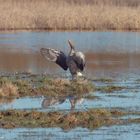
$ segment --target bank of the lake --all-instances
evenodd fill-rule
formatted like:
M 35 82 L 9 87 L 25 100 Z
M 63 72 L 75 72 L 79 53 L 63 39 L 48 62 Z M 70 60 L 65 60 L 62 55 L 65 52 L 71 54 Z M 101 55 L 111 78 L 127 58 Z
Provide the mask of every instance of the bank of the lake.
M 117 0 L 92 0 L 88 1 L 84 0 L 63 0 L 59 1 L 55 0 L 33 0 L 29 1 L 23 0 L 17 1 L 19 0 L 0 0 L 0 30 L 89 30 L 112 30 L 140 30 L 140 7 L 139 9 L 140 2 L 137 0 L 128 0 L 130 1 L 122 0 L 123 1 Z

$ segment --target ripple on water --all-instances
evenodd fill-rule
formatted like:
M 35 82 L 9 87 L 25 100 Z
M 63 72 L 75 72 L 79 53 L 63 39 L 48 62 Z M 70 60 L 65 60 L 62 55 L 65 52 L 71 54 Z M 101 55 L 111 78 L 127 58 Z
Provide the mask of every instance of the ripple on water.
M 93 140 L 94 138 L 100 140 L 106 140 L 111 139 L 120 140 L 125 140 L 126 138 L 129 140 L 139 140 L 140 138 L 140 125 L 138 124 L 130 124 L 128 125 L 116 125 L 109 127 L 102 127 L 98 129 L 94 130 L 89 130 L 85 128 L 76 128 L 71 130 L 65 131 L 59 128 L 33 128 L 35 129 L 27 128 L 9 129 L 0 129 L 0 139 L 13 140 L 17 139 L 24 140 L 24 139 L 29 140 L 33 140 L 31 139 L 38 140 L 47 140 L 45 139 L 57 140 L 61 139 L 62 140 L 67 140 L 67 139 L 71 140 L 75 139 L 76 140 Z
M 115 85 L 128 87 L 121 91 L 111 93 L 107 93 L 95 92 L 90 95 L 98 97 L 96 98 L 90 98 L 82 97 L 84 98 L 71 97 L 59 98 L 61 99 L 42 97 L 27 97 L 11 100 L 0 100 L 0 110 L 16 109 L 23 110 L 30 110 L 35 109 L 39 111 L 70 111 L 74 109 L 77 110 L 86 110 L 92 108 L 121 108 L 129 111 L 140 111 L 139 100 L 140 102 L 140 82 L 136 79 L 139 79 L 140 71 L 139 73 L 140 65 L 139 56 L 140 50 L 140 40 L 136 39 L 140 37 L 140 33 L 132 32 L 19 32 L 17 33 L 8 33 L 0 34 L 0 73 L 20 71 L 19 72 L 24 71 L 34 73 L 41 73 L 46 72 L 52 74 L 56 73 L 62 75 L 64 75 L 63 71 L 58 67 L 54 64 L 50 63 L 42 58 L 39 53 L 39 49 L 42 47 L 50 47 L 64 50 L 64 52 L 67 52 L 67 40 L 71 38 L 75 42 L 78 49 L 83 51 L 86 55 L 87 61 L 87 68 L 86 73 L 90 75 L 87 76 L 96 77 L 109 77 L 117 79 L 117 81 L 109 82 L 95 82 L 96 86 L 107 86 L 112 84 Z M 84 128 L 78 128 L 68 131 L 64 131 L 59 128 L 37 128 L 33 129 L 29 128 L 5 129 L 0 129 L 0 139 L 7 140 L 13 140 L 17 139 L 24 140 L 33 140 L 52 139 L 56 140 L 61 139 L 91 140 L 96 139 L 100 140 L 107 139 L 122 140 L 127 138 L 127 140 L 140 140 L 140 124 L 130 124 L 128 125 L 117 125 L 109 127 L 102 127 L 98 129 L 92 131 Z M 134 118 L 140 117 L 135 115 L 129 115 L 127 116 L 121 118 L 123 119 Z
M 81 97 L 75 97 L 71 96 L 60 98 L 49 97 L 49 98 L 43 96 L 41 97 L 26 97 L 15 99 L 12 101 L 4 103 L 4 100 L 0 105 L 0 110 L 16 109 L 23 110 L 21 109 L 27 110 L 31 110 L 33 109 L 41 111 L 65 111 L 78 110 L 82 110 L 84 111 L 91 108 L 121 108 L 130 111 L 140 111 L 139 100 L 140 102 L 140 94 L 138 93 L 129 92 L 121 91 L 123 92 L 118 91 L 120 92 L 108 93 L 102 93 L 98 92 L 92 93 L 91 94 L 88 98 L 84 97 L 80 98 Z

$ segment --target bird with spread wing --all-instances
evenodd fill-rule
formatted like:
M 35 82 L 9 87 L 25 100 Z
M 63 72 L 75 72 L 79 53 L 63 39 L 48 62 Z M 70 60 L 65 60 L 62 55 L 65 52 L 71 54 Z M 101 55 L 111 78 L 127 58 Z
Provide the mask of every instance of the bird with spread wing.
M 70 51 L 67 57 L 62 51 L 61 51 L 49 48 L 41 48 L 40 51 L 43 56 L 44 57 L 49 60 L 56 63 L 57 64 L 62 68 L 65 70 L 69 69 L 70 72 L 72 76 L 72 79 L 74 79 L 78 77 L 78 76 L 82 76 L 82 73 L 80 73 L 84 70 L 85 64 L 85 56 L 82 52 L 76 51 L 74 46 L 70 40 L 68 40 L 68 43 L 70 47 Z

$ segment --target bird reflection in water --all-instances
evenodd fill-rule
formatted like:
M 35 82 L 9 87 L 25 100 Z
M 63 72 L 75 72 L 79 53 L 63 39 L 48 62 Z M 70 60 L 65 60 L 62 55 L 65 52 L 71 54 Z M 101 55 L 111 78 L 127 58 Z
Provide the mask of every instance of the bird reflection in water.
M 84 102 L 84 98 L 77 97 L 71 96 L 67 96 L 69 97 L 54 98 L 56 97 L 44 98 L 44 100 L 42 102 L 42 106 L 43 108 L 47 108 L 54 105 L 58 105 L 62 104 L 67 100 L 69 100 L 70 106 L 70 111 L 74 111 L 76 106 L 76 105 L 80 105 Z

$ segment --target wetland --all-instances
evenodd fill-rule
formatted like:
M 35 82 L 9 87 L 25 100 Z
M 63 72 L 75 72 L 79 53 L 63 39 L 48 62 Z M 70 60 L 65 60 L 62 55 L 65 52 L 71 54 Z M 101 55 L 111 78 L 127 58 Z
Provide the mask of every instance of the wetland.
M 131 139 L 140 139 L 140 103 L 140 64 L 139 60 L 140 56 L 140 32 L 9 32 L 1 32 L 0 35 L 0 128 L 0 139 L 47 139 L 90 139 L 123 139 L 127 136 Z M 87 79 L 79 81 L 72 81 L 69 71 L 64 71 L 56 65 L 44 59 L 40 54 L 39 50 L 43 47 L 48 47 L 63 50 L 67 55 L 68 51 L 67 39 L 72 39 L 77 49 L 82 51 L 85 53 L 87 62 L 84 74 Z

